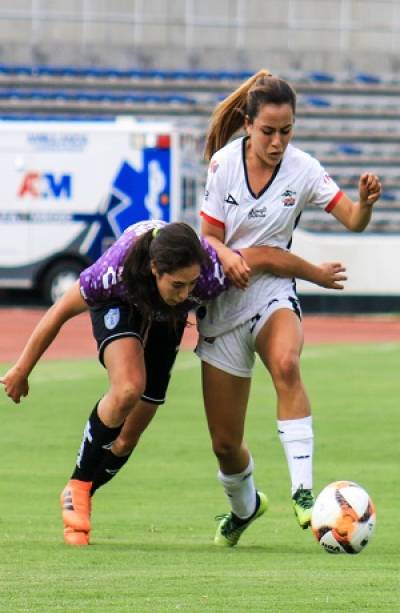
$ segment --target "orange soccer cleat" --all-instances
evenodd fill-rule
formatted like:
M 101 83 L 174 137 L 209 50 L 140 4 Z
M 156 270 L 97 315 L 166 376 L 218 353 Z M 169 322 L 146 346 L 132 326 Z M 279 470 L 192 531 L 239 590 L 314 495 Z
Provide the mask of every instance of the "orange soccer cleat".
M 77 531 L 72 528 L 66 527 L 64 530 L 64 542 L 69 545 L 76 546 L 85 546 L 89 545 L 89 533 L 87 532 Z
M 91 528 L 90 518 L 91 508 L 91 500 L 90 493 L 92 482 L 87 482 L 74 479 L 71 479 L 61 493 L 60 500 L 64 525 L 64 539 L 68 544 L 79 545 L 87 545 L 89 542 L 89 535 Z

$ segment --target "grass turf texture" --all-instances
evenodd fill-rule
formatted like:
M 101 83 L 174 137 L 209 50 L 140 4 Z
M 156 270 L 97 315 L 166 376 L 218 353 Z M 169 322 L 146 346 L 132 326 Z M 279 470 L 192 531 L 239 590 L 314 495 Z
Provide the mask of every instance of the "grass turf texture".
M 41 363 L 31 377 L 31 395 L 19 406 L 11 405 L 3 394 L 0 399 L 2 415 L 0 486 L 0 612 L 5 613 L 67 611 L 71 613 L 97 611 L 152 613 L 172 611 L 257 612 L 398 611 L 400 597 L 398 541 L 398 368 L 400 361 L 400 345 L 381 345 L 308 347 L 303 354 L 303 374 L 313 403 L 316 438 L 315 469 L 315 492 L 337 478 L 354 480 L 365 486 L 377 505 L 378 523 L 375 537 L 363 553 L 355 556 L 331 556 L 322 550 L 309 531 L 300 531 L 292 515 L 286 464 L 275 430 L 275 401 L 271 383 L 258 364 L 253 384 L 246 436 L 256 461 L 256 483 L 270 497 L 270 510 L 244 534 L 238 547 L 231 550 L 217 549 L 211 544 L 216 527 L 213 516 L 228 509 L 216 476 L 216 464 L 211 452 L 201 402 L 198 359 L 191 353 L 181 352 L 170 388 L 169 398 L 122 473 L 94 496 L 92 546 L 79 550 L 63 545 L 58 495 L 72 470 L 84 423 L 94 402 L 106 387 L 105 374 L 95 361 Z

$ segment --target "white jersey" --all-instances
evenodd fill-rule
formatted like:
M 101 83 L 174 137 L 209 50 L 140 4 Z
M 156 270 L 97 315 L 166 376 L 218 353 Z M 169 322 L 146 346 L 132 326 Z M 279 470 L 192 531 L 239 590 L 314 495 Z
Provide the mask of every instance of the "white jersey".
M 245 155 L 246 138 L 238 138 L 215 153 L 209 166 L 205 195 L 200 214 L 210 223 L 224 229 L 226 245 L 234 249 L 258 246 L 275 246 L 286 250 L 290 249 L 293 232 L 306 205 L 311 204 L 330 212 L 343 194 L 316 159 L 308 154 L 289 144 L 280 163 L 270 181 L 257 196 L 253 193 L 248 182 Z M 206 316 L 198 323 L 202 336 L 214 336 L 224 333 L 254 316 L 258 310 L 277 297 L 296 297 L 293 280 L 260 273 L 251 278 L 249 288 L 244 291 L 233 287 L 207 306 Z

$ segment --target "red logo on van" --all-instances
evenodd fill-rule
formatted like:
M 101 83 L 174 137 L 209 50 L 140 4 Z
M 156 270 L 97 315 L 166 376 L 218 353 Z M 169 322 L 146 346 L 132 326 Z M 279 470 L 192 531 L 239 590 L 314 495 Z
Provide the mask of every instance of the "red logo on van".
M 26 173 L 18 190 L 18 197 L 22 198 L 28 196 L 35 198 L 47 198 L 49 197 L 57 199 L 63 198 L 70 199 L 72 194 L 71 183 L 72 178 L 70 174 L 62 174 L 57 177 L 52 173 L 41 173 L 37 171 L 32 171 L 27 173 Z

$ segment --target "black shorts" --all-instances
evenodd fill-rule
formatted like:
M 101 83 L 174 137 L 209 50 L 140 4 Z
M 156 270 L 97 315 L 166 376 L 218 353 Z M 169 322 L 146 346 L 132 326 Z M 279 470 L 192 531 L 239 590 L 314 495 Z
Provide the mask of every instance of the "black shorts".
M 112 341 L 126 337 L 136 337 L 144 346 L 144 357 L 146 372 L 146 386 L 142 399 L 150 403 L 161 404 L 165 403 L 165 398 L 170 378 L 170 374 L 175 361 L 186 323 L 186 317 L 180 320 L 174 329 L 164 321 L 154 321 L 148 330 L 143 334 L 144 323 L 140 312 L 122 303 L 115 303 L 102 306 L 90 308 L 93 333 L 97 343 L 100 362 L 104 365 L 103 357 L 105 348 Z

